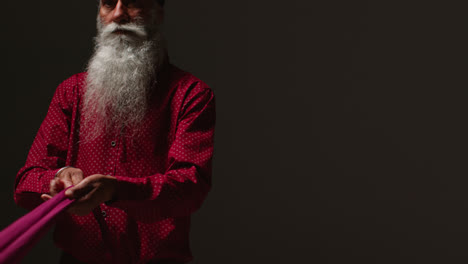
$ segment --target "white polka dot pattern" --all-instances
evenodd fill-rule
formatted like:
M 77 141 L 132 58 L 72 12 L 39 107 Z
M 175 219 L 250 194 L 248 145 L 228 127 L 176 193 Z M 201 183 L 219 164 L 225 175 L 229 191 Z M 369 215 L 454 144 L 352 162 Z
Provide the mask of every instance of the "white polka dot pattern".
M 151 98 L 151 108 L 148 112 L 138 135 L 133 137 L 126 133 L 126 129 L 99 137 L 92 141 L 83 143 L 80 127 L 83 91 L 86 73 L 77 74 L 63 82 L 57 89 L 46 117 L 40 128 L 30 151 L 26 164 L 19 172 L 16 179 L 15 200 L 20 206 L 31 209 L 41 203 L 40 194 L 48 192 L 49 183 L 58 169 L 64 166 L 72 166 L 82 169 L 85 175 L 106 174 L 115 176 L 118 180 L 117 196 L 114 202 L 102 205 L 87 216 L 63 215 L 57 223 L 54 238 L 57 245 L 77 258 L 87 263 L 145 263 L 151 260 L 169 259 L 184 262 L 191 260 L 189 241 L 190 214 L 199 208 L 211 186 L 211 166 L 215 118 L 214 94 L 207 85 L 192 75 L 168 64 L 158 75 L 158 81 Z

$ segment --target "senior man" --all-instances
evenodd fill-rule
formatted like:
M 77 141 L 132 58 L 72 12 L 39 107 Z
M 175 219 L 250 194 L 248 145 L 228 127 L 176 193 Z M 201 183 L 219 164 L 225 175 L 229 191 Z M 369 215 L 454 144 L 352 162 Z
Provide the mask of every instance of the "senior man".
M 169 63 L 162 35 L 159 29 L 164 17 L 164 0 L 101 0 L 97 22 L 98 32 L 95 51 L 88 65 L 87 72 L 74 75 L 59 85 L 52 100 L 47 115 L 40 128 L 29 153 L 25 166 L 17 174 L 15 188 L 15 202 L 30 210 L 69 186 L 66 195 L 77 200 L 67 213 L 60 216 L 54 232 L 54 243 L 63 250 L 61 263 L 186 263 L 192 259 L 189 243 L 190 215 L 200 207 L 211 186 L 211 169 L 215 116 L 214 96 L 212 90 L 204 83 L 192 75 L 177 68 Z

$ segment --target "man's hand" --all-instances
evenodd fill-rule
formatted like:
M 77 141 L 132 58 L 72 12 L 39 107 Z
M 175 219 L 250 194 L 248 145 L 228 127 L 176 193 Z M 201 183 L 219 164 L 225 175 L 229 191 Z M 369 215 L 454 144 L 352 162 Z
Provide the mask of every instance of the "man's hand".
M 116 184 L 117 182 L 115 177 L 104 175 L 99 174 L 95 174 L 87 177 L 78 184 L 72 187 L 65 192 L 65 195 L 70 198 L 76 199 L 75 203 L 72 205 L 68 211 L 71 213 L 79 215 L 85 215 L 89 214 L 92 210 L 101 204 L 110 200 L 113 198 L 116 190 Z
M 79 184 L 83 179 L 83 171 L 77 168 L 69 167 L 64 169 L 50 182 L 50 191 L 49 189 L 50 194 L 43 194 L 42 193 L 41 198 L 46 201 L 50 199 L 58 193 L 63 190 L 71 186 Z

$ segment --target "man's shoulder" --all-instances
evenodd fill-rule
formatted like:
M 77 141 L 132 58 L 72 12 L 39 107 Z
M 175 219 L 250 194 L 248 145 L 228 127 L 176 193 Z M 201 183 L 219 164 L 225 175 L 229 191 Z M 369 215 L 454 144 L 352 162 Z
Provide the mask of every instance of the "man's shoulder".
M 87 74 L 86 72 L 82 72 L 73 75 L 61 82 L 57 88 L 55 92 L 55 98 L 61 102 L 73 102 L 77 100 L 82 96 L 86 79 Z
M 87 74 L 86 72 L 82 72 L 73 75 L 63 81 L 60 85 L 60 86 L 70 88 L 76 87 L 80 87 L 84 86 Z
M 86 72 L 82 72 L 73 75 L 61 82 L 57 89 L 57 92 L 61 93 L 65 93 L 69 94 L 72 93 L 76 95 L 80 95 L 82 92 L 83 88 L 85 85 L 86 78 L 87 74 Z
M 189 72 L 179 68 L 178 67 L 171 64 L 169 70 L 170 74 L 170 81 L 172 85 L 177 87 L 180 91 L 180 89 L 186 91 L 195 89 L 196 90 L 204 90 L 206 89 L 211 90 L 211 89 L 208 84 L 207 84 L 199 78 L 197 77 L 193 74 Z

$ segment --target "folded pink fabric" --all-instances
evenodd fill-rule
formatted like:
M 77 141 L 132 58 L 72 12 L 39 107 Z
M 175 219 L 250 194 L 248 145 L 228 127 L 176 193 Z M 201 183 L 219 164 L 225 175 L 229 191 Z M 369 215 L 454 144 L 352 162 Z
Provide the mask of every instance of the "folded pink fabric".
M 54 221 L 59 214 L 65 210 L 72 204 L 74 200 L 68 199 L 65 195 L 65 190 L 43 203 L 27 214 L 22 217 L 0 232 L 0 263 L 19 263 L 26 254 L 53 225 Z

